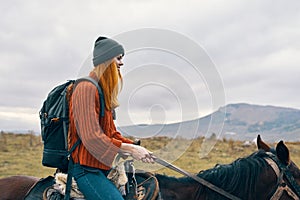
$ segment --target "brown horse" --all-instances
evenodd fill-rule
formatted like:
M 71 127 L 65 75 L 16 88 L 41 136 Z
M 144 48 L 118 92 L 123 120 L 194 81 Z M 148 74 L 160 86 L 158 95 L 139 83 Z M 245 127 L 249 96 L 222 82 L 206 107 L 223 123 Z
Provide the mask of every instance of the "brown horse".
M 247 157 L 239 159 L 228 165 L 218 165 L 211 169 L 202 171 L 196 175 L 210 182 L 237 197 L 241 199 L 279 199 L 283 200 L 288 199 L 300 199 L 300 169 L 290 160 L 289 151 L 282 141 L 277 144 L 276 150 L 272 150 L 268 145 L 263 142 L 258 135 L 257 144 L 259 150 Z M 219 194 L 198 183 L 191 178 L 187 177 L 176 178 L 164 175 L 156 174 L 158 180 L 162 199 L 167 200 L 184 200 L 188 199 L 192 200 L 211 199 L 227 199 Z M 25 176 L 14 176 L 9 178 L 0 179 L 0 200 L 6 200 L 11 199 L 16 200 L 23 199 L 29 189 L 37 182 L 38 178 Z

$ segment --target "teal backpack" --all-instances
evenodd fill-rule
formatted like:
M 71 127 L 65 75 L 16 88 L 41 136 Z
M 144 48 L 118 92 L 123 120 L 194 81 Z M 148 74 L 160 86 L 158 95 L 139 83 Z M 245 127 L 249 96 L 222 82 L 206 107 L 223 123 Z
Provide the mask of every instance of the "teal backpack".
M 43 150 L 42 165 L 49 167 L 57 168 L 64 172 L 68 170 L 68 165 L 69 157 L 72 152 L 80 142 L 76 143 L 68 152 L 68 138 L 69 116 L 69 110 L 67 98 L 67 88 L 72 84 L 76 84 L 82 81 L 89 81 L 93 83 L 97 88 L 99 93 L 100 99 L 101 116 L 104 116 L 104 97 L 101 89 L 99 85 L 95 80 L 90 77 L 86 77 L 75 80 L 70 80 L 63 84 L 57 86 L 49 93 L 47 98 L 44 102 L 42 107 L 39 113 L 40 117 L 41 133 L 44 147 Z
M 46 99 L 43 103 L 43 105 L 39 113 L 40 118 L 41 132 L 43 143 L 44 149 L 43 147 L 42 165 L 49 167 L 56 168 L 60 171 L 68 174 L 65 199 L 70 199 L 70 192 L 72 173 L 73 163 L 72 159 L 70 155 L 81 142 L 80 138 L 75 144 L 74 144 L 70 150 L 68 150 L 68 139 L 69 117 L 69 104 L 67 98 L 67 91 L 68 87 L 73 83 L 75 88 L 77 84 L 82 81 L 89 81 L 95 85 L 99 93 L 100 99 L 100 117 L 104 116 L 105 103 L 104 102 L 104 96 L 101 88 L 97 82 L 93 78 L 89 77 L 86 77 L 75 80 L 70 80 L 62 84 L 57 86 L 51 90 Z

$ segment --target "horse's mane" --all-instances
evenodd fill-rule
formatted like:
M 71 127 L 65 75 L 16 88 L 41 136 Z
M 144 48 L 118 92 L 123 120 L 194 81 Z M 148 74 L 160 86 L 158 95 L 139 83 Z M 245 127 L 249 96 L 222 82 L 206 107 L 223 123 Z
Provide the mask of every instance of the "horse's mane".
M 198 176 L 203 178 L 230 193 L 233 194 L 245 197 L 248 196 L 247 200 L 248 199 L 256 199 L 252 195 L 256 195 L 255 187 L 258 177 L 262 170 L 266 166 L 266 162 L 262 159 L 267 156 L 264 151 L 258 151 L 245 158 L 240 158 L 230 164 L 226 165 L 216 165 L 216 167 L 199 173 Z M 216 193 L 209 190 L 205 187 L 201 187 L 199 192 L 202 193 L 205 189 L 207 193 L 211 193 L 210 198 L 214 199 L 218 199 L 219 195 L 215 195 Z
M 230 164 L 222 165 L 217 165 L 213 168 L 203 171 L 198 172 L 198 176 L 206 180 L 228 192 L 232 194 L 237 196 L 248 197 L 247 199 L 255 199 L 255 193 L 256 195 L 255 187 L 258 178 L 263 169 L 267 165 L 263 158 L 268 155 L 263 151 L 257 151 L 247 157 L 241 158 L 236 160 Z M 169 182 L 191 183 L 195 183 L 194 179 L 187 177 L 177 178 L 160 175 L 159 177 L 160 181 Z M 224 197 L 217 193 L 212 191 L 206 187 L 200 187 L 199 185 L 199 189 L 197 192 L 197 196 L 205 192 L 207 199 L 224 199 Z

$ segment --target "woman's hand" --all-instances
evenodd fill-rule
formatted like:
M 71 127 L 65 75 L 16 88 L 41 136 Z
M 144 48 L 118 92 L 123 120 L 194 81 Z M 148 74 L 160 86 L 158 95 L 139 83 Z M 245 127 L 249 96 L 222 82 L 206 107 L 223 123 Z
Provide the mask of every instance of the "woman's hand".
M 154 163 L 154 159 L 152 155 L 152 152 L 148 151 L 146 148 L 136 145 L 124 143 L 122 143 L 121 148 L 121 153 L 126 154 L 130 154 L 134 159 L 139 160 L 146 163 Z

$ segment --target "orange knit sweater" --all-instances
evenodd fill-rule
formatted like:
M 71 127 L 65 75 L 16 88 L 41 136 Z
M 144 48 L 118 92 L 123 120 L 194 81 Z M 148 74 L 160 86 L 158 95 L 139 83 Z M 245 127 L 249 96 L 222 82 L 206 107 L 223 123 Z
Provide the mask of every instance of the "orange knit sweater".
M 70 119 L 69 130 L 69 149 L 75 144 L 79 136 L 81 139 L 81 143 L 72 154 L 72 157 L 75 163 L 79 163 L 86 166 L 107 170 L 111 168 L 112 163 L 115 157 L 118 152 L 122 142 L 127 143 L 133 143 L 132 141 L 122 136 L 116 129 L 113 119 L 112 112 L 106 109 L 104 117 L 99 118 L 100 112 L 100 100 L 97 88 L 91 82 L 85 81 L 81 81 L 76 87 L 70 100 L 70 104 L 69 115 Z M 89 75 L 93 77 L 93 73 Z

